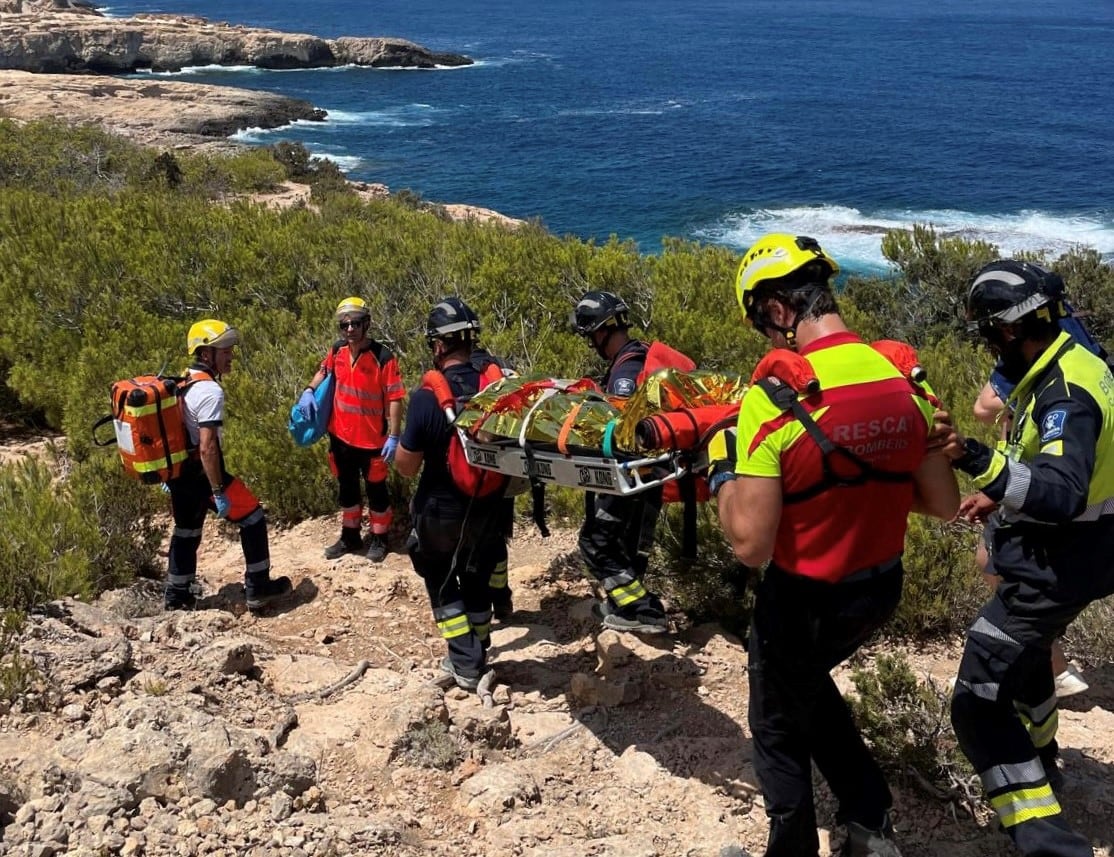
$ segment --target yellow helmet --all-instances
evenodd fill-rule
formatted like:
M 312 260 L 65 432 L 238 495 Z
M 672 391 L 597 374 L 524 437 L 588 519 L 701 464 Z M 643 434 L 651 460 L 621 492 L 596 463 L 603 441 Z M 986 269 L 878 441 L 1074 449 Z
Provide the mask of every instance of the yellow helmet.
M 189 330 L 187 340 L 187 353 L 192 357 L 200 347 L 229 348 L 238 344 L 240 340 L 238 331 L 223 321 L 212 319 L 207 319 L 194 323 Z
M 799 272 L 807 273 L 814 283 L 826 282 L 832 276 L 839 272 L 839 266 L 820 246 L 814 238 L 780 233 L 774 233 L 762 237 L 746 252 L 739 266 L 736 277 L 736 297 L 745 317 L 752 321 L 756 292 L 764 285 L 777 285 L 777 281 Z M 803 285 L 804 282 L 787 281 L 785 286 Z M 802 271 L 811 265 L 814 270 Z
M 344 299 L 337 305 L 336 312 L 336 317 L 339 322 L 344 316 L 353 316 L 365 318 L 370 316 L 370 310 L 366 302 L 362 299 L 358 297 L 352 296 Z

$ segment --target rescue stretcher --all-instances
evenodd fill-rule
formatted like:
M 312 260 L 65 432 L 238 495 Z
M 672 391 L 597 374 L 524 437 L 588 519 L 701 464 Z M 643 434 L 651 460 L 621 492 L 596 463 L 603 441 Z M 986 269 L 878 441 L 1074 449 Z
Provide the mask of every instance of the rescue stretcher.
M 738 409 L 738 401 L 713 409 L 693 409 L 692 413 L 712 414 L 718 422 L 709 426 L 710 416 L 706 416 L 702 427 L 695 419 L 682 444 L 676 448 L 658 449 L 639 448 L 634 440 L 633 419 L 624 434 L 621 417 L 611 421 L 603 432 L 599 448 L 569 445 L 562 440 L 540 440 L 532 430 L 535 415 L 561 401 L 567 390 L 559 387 L 544 390 L 515 420 L 517 436 L 494 434 L 485 430 L 473 431 L 457 426 L 463 448 L 471 465 L 537 485 L 549 484 L 606 494 L 632 495 L 677 481 L 690 474 L 702 474 L 707 467 L 706 442 L 712 431 L 733 422 Z M 613 433 L 625 439 L 622 446 L 613 437 Z
M 490 442 L 480 442 L 462 432 L 462 442 L 470 463 L 477 467 L 528 480 L 602 493 L 625 495 L 634 494 L 674 481 L 691 472 L 699 472 L 707 466 L 706 456 L 693 457 L 683 450 L 650 457 L 615 458 L 587 452 L 568 455 L 532 442 L 524 446 L 514 439 L 500 439 Z

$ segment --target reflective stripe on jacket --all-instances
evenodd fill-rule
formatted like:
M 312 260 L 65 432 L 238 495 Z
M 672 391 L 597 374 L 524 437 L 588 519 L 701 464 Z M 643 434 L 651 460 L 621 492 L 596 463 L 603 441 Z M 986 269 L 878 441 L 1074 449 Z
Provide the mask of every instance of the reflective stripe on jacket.
M 366 347 L 358 353 L 354 363 L 347 344 L 331 350 L 321 367 L 335 374 L 334 406 L 327 431 L 351 446 L 364 449 L 380 449 L 384 445 L 387 434 L 387 407 L 390 402 L 400 400 L 406 395 L 395 356 L 384 346 L 369 339 Z

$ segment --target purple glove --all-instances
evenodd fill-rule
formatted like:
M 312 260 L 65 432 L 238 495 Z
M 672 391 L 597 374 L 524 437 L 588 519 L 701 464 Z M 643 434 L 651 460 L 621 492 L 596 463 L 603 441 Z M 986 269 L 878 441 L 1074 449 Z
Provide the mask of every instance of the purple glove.
M 224 493 L 214 493 L 213 499 L 216 509 L 216 514 L 218 518 L 226 519 L 231 511 L 231 502 Z
M 313 389 L 307 387 L 302 393 L 298 401 L 297 406 L 303 417 L 309 421 L 314 421 L 316 414 L 316 401 Z
M 392 462 L 396 452 L 399 442 L 399 437 L 396 435 L 390 435 L 387 439 L 382 450 L 381 457 L 388 462 Z

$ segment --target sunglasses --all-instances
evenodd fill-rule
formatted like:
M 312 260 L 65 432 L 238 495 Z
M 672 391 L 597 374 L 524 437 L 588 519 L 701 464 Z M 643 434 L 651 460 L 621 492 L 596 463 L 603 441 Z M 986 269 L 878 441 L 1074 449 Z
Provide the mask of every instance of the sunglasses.
M 365 320 L 359 319 L 361 320 L 350 320 L 338 322 L 338 329 L 343 331 L 344 330 L 362 327 L 365 323 Z

